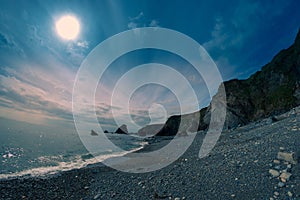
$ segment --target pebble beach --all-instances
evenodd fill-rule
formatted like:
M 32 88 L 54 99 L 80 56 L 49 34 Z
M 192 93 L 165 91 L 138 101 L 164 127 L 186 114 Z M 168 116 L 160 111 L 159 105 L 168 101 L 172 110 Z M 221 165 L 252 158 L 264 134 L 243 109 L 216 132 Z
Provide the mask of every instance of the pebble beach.
M 299 162 L 300 138 L 300 112 L 284 114 L 278 121 L 274 121 L 270 118 L 231 130 L 223 131 L 221 136 L 216 145 L 207 157 L 200 159 L 198 156 L 199 150 L 206 132 L 198 132 L 195 139 L 190 147 L 180 158 L 170 165 L 160 170 L 146 173 L 127 173 L 115 170 L 100 163 L 88 166 L 81 169 L 76 169 L 53 175 L 35 177 L 27 176 L 0 180 L 0 199 L 120 199 L 210 199 L 300 199 L 300 166 Z M 152 151 L 167 144 L 171 138 L 153 138 L 141 152 Z

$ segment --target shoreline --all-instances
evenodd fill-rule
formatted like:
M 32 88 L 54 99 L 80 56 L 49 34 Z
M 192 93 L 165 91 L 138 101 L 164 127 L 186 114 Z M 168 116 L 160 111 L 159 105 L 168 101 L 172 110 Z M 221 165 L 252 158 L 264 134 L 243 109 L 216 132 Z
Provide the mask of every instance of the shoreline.
M 76 170 L 83 170 L 92 168 L 96 167 L 103 168 L 105 167 L 110 168 L 103 164 L 104 160 L 114 159 L 123 157 L 132 153 L 146 153 L 158 149 L 162 147 L 168 143 L 168 141 L 172 139 L 174 137 L 153 137 L 149 138 L 145 138 L 143 142 L 141 143 L 145 143 L 140 147 L 131 151 L 128 152 L 122 155 L 115 155 L 113 156 L 100 161 L 96 159 L 93 155 L 92 158 L 86 160 L 91 160 L 93 163 L 82 164 L 83 166 L 71 168 L 69 169 L 58 171 L 59 170 L 54 170 L 46 172 L 35 172 L 33 171 L 38 171 L 38 169 L 47 168 L 55 168 L 58 166 L 51 166 L 39 167 L 30 169 L 26 169 L 21 171 L 7 174 L 0 174 L 0 182 L 1 181 L 19 179 L 36 179 L 34 178 L 50 179 L 59 176 L 63 173 L 64 173 Z M 96 160 L 95 161 L 94 163 L 92 160 Z M 7 176 L 5 177 L 1 177 L 2 176 Z M 112 168 L 109 169 L 113 170 Z
M 203 138 L 201 133 L 197 135 L 192 145 L 180 158 L 170 165 L 160 170 L 146 173 L 126 173 L 115 170 L 100 163 L 89 165 L 84 168 L 61 172 L 59 175 L 45 178 L 39 177 L 20 179 L 0 180 L 0 199 L 125 199 L 196 199 L 268 199 L 274 196 L 274 192 L 279 192 L 277 199 L 286 199 L 288 191 L 294 195 L 291 199 L 300 199 L 300 164 L 293 164 L 290 172 L 292 176 L 283 188 L 278 187 L 278 179 L 274 178 L 269 174 L 269 170 L 278 167 L 283 170 L 286 165 L 281 161 L 279 165 L 273 163 L 280 148 L 284 148 L 286 152 L 293 152 L 299 150 L 300 144 L 299 138 L 300 130 L 300 113 L 272 123 L 265 121 L 254 123 L 228 131 L 224 131 L 215 147 L 207 157 L 199 159 L 198 154 Z M 169 141 L 166 139 L 148 144 L 141 152 L 149 151 Z

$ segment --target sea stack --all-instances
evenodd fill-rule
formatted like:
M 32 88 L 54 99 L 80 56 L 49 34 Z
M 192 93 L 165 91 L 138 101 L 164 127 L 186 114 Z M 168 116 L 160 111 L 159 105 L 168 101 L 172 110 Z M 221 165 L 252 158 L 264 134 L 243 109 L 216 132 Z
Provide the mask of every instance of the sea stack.
M 128 130 L 126 125 L 124 124 L 120 126 L 115 132 L 115 133 L 120 134 L 128 134 Z
M 98 136 L 98 133 L 93 130 L 91 130 L 91 135 L 94 136 Z

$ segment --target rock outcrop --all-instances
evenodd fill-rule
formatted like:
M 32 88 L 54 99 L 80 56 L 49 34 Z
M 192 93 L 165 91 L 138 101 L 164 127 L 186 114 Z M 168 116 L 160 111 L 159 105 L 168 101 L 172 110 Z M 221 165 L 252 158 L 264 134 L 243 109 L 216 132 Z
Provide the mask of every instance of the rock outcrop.
M 261 71 L 257 72 L 245 80 L 234 79 L 223 83 L 226 93 L 226 118 L 224 126 L 224 129 L 230 129 L 254 121 L 271 116 L 280 114 L 300 104 L 300 32 L 299 30 L 294 44 L 287 49 L 281 51 L 273 58 L 271 62 L 262 67 Z M 206 130 L 209 124 L 211 109 L 211 104 L 207 107 L 202 109 L 198 112 L 190 114 L 171 116 L 157 135 L 164 135 L 168 136 L 178 134 L 186 129 L 186 131 Z M 218 92 L 213 98 L 212 103 L 218 96 Z M 199 124 L 196 129 L 195 124 Z
M 91 135 L 94 136 L 98 136 L 98 133 L 93 130 L 91 130 Z
M 137 134 L 140 136 L 150 136 L 155 135 L 163 128 L 164 124 L 152 124 L 148 125 L 140 129 L 139 129 Z
M 199 111 L 200 112 L 191 113 L 191 114 L 171 116 L 167 121 L 160 131 L 155 135 L 160 136 L 172 136 L 177 134 L 180 135 L 185 135 L 186 132 L 196 132 L 199 128 L 203 129 L 207 129 L 207 125 L 204 121 L 204 116 L 208 108 L 204 108 Z
M 120 126 L 115 132 L 115 133 L 120 134 L 128 134 L 128 130 L 126 125 L 124 124 Z

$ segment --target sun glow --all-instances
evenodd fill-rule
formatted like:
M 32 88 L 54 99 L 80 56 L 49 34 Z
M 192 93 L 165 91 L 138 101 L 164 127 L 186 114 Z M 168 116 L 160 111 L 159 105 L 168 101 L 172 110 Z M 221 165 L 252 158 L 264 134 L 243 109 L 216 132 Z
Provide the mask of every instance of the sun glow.
M 68 15 L 69 16 L 65 16 L 61 17 L 57 22 L 56 20 L 56 30 L 58 35 L 64 39 L 68 40 L 72 40 L 76 39 L 79 33 L 80 29 L 80 25 L 78 21 L 75 17 Z

